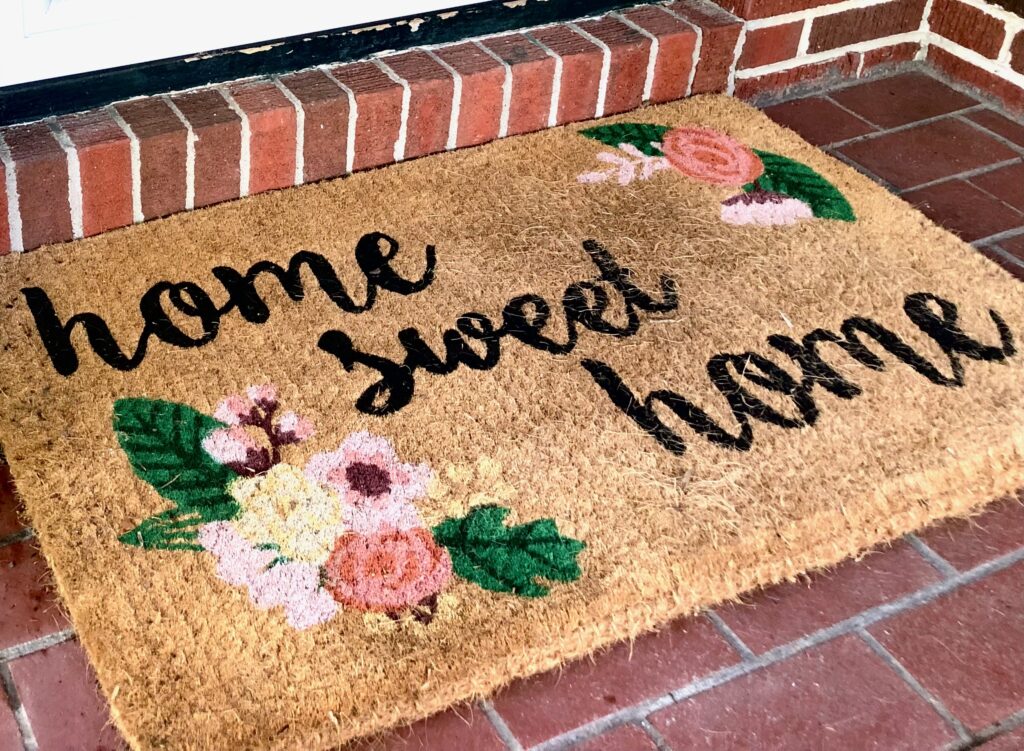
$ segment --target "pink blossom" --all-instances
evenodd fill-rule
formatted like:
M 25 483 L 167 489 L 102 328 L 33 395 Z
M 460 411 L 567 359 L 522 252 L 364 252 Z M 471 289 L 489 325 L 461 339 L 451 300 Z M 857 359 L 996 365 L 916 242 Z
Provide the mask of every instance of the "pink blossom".
M 277 387 L 273 384 L 248 386 L 247 395 L 252 402 L 263 409 L 271 409 L 277 406 L 278 396 Z
M 602 152 L 597 155 L 597 160 L 613 165 L 605 170 L 585 173 L 578 176 L 578 182 L 591 184 L 605 181 L 615 176 L 620 185 L 627 185 L 636 180 L 648 180 L 659 170 L 668 169 L 670 165 L 666 158 L 661 156 L 649 156 L 640 151 L 637 147 L 631 144 L 624 143 L 619 145 L 619 149 L 629 155 L 629 159 L 616 152 Z
M 762 226 L 791 225 L 803 219 L 813 218 L 813 212 L 810 206 L 800 200 L 778 193 L 756 190 L 749 193 L 743 193 L 728 199 L 721 204 L 721 219 L 727 223 L 738 225 L 758 225 Z
M 245 398 L 239 395 L 231 395 L 220 401 L 214 413 L 214 417 L 221 422 L 230 425 L 238 425 L 243 423 L 250 415 L 252 411 L 252 404 Z
M 224 465 L 245 464 L 250 456 L 250 452 L 260 452 L 260 447 L 249 433 L 243 427 L 235 426 L 227 428 L 216 429 L 203 439 L 202 444 L 205 451 L 217 462 Z
M 247 587 L 252 602 L 259 608 L 266 610 L 283 606 L 288 623 L 297 629 L 302 630 L 331 619 L 338 610 L 337 601 L 320 587 L 320 570 L 316 565 L 297 562 L 286 562 L 269 566 L 278 555 L 275 551 L 257 549 L 237 533 L 230 522 L 214 522 L 200 527 L 199 542 L 217 558 L 217 576 L 230 585 Z
M 277 430 L 281 439 L 289 439 L 293 442 L 299 442 L 307 439 L 315 433 L 313 422 L 301 417 L 292 411 L 288 411 L 282 414 L 277 424 Z

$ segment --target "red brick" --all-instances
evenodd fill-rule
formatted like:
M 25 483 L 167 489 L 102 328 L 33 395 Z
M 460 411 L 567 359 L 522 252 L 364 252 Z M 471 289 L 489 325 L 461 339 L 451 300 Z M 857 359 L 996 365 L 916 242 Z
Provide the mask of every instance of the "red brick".
M 405 158 L 412 158 L 442 151 L 446 148 L 450 129 L 454 84 L 451 76 L 441 64 L 422 51 L 411 51 L 383 59 L 385 63 L 410 85 L 410 108 L 408 120 Z
M 762 749 L 937 749 L 956 737 L 943 720 L 861 641 L 854 636 L 844 636 L 662 710 L 649 719 L 673 748 L 725 751 Z
M 975 176 L 969 179 L 973 184 L 979 187 L 1020 211 L 1024 211 L 1024 161 Z
M 573 746 L 574 751 L 657 751 L 657 746 L 648 734 L 640 727 L 633 725 L 623 725 L 581 744 Z
M 24 529 L 24 524 L 18 509 L 20 505 L 11 474 L 9 465 L 0 463 L 0 540 Z
M 794 100 L 765 108 L 764 112 L 776 122 L 795 131 L 802 137 L 814 145 L 820 146 L 868 134 L 876 130 L 872 125 L 846 111 L 827 99 L 815 97 Z
M 1024 32 L 1018 32 L 1011 44 L 1011 58 L 1010 62 L 1011 68 L 1019 73 L 1024 73 Z
M 920 47 L 917 42 L 907 42 L 866 51 L 859 54 L 861 58 L 860 69 L 862 76 L 874 69 L 884 66 L 896 66 L 903 63 L 908 63 L 915 60 Z
M 506 746 L 482 710 L 472 706 L 460 706 L 409 726 L 397 729 L 388 734 L 372 740 L 357 744 L 355 748 L 376 751 L 432 751 L 444 749 L 465 749 L 475 751 L 504 751 Z
M 721 0 L 718 4 L 725 9 L 744 19 L 760 19 L 792 12 L 800 11 L 836 3 L 841 0 Z
M 1024 149 L 1024 125 L 1008 118 L 995 111 L 987 109 L 967 114 L 967 118 L 988 130 L 1012 142 L 1018 146 Z
M 0 686 L 0 749 L 8 749 L 12 751 L 23 748 L 22 740 L 15 716 L 8 703 L 8 699 L 2 686 Z
M 896 616 L 873 627 L 871 632 L 911 673 L 957 717 L 972 729 L 980 729 L 1024 707 L 1024 671 L 1020 670 L 1024 653 L 1024 564 L 1018 564 L 950 593 L 929 604 Z
M 67 160 L 65 153 L 46 124 L 42 122 L 8 128 L 4 133 L 4 138 L 15 164 L 24 249 L 28 250 L 50 243 L 63 242 L 72 239 Z
M 868 608 L 896 599 L 937 580 L 939 574 L 906 543 L 900 542 L 891 549 L 872 553 L 859 561 L 849 561 L 831 570 L 814 573 L 804 581 L 779 585 L 744 598 L 750 604 L 732 604 L 721 607 L 717 612 L 750 648 L 760 653 L 853 616 Z
M 1016 152 L 970 125 L 955 119 L 943 119 L 892 133 L 888 133 L 843 146 L 839 151 L 901 190 L 1016 157 Z
M 256 193 L 290 186 L 295 184 L 296 134 L 296 115 L 294 107 L 280 90 L 271 82 L 262 81 L 231 86 L 229 92 L 246 115 L 251 129 L 249 192 Z
M 10 226 L 8 220 L 8 198 L 6 190 L 5 168 L 2 162 L 0 162 L 0 256 L 8 255 L 11 251 L 10 232 Z
M 641 637 L 632 644 L 622 643 L 589 659 L 577 661 L 555 671 L 518 682 L 494 697 L 493 704 L 519 740 L 528 747 L 541 742 L 621 708 L 662 695 L 714 670 L 738 661 L 737 655 L 705 619 L 676 621 L 660 632 Z
M 358 111 L 356 127 L 354 169 L 360 170 L 392 163 L 395 158 L 395 145 L 400 133 L 403 96 L 403 88 L 375 64 L 368 62 L 356 62 L 332 69 L 332 74 L 340 81 L 351 89 L 355 97 Z
M 750 99 L 762 94 L 778 92 L 797 85 L 828 78 L 845 78 L 851 76 L 857 68 L 859 57 L 854 53 L 849 53 L 843 56 L 830 61 L 798 66 L 787 70 L 752 78 L 737 78 L 735 82 L 735 96 L 742 99 Z
M 83 212 L 83 233 L 88 236 L 131 224 L 133 220 L 131 160 L 130 140 L 106 109 L 58 118 L 59 122 L 76 148 L 80 166 Z
M 737 67 L 739 69 L 751 68 L 777 62 L 795 57 L 804 24 L 802 20 L 747 31 L 743 47 Z
M 548 127 L 556 61 L 522 34 L 513 34 L 485 40 L 484 45 L 513 68 L 512 89 L 509 117 L 509 135 L 535 131 Z
M 672 2 L 667 7 L 674 13 L 701 28 L 702 36 L 700 59 L 692 90 L 693 94 L 723 91 L 727 88 L 729 73 L 733 63 L 742 23 L 732 15 L 712 4 L 690 0 L 686 2 Z
M 1023 215 L 965 181 L 952 180 L 904 193 L 902 197 L 934 221 L 969 242 L 1018 227 L 1024 222 Z
M 606 17 L 599 19 L 579 22 L 577 26 L 606 44 L 611 51 L 611 62 L 606 92 L 604 114 L 614 114 L 634 109 L 642 103 L 650 57 L 651 41 L 634 29 L 614 18 Z
M 998 55 L 1005 36 L 1005 23 L 980 9 L 956 0 L 934 0 L 928 21 L 931 31 L 962 46 L 973 50 L 984 56 L 994 60 Z
M 240 191 L 241 119 L 230 107 L 222 94 L 214 88 L 175 95 L 172 99 L 191 125 L 196 138 L 195 147 L 195 206 L 199 207 L 238 198 Z
M 984 256 L 998 265 L 1016 278 L 1024 282 L 1024 262 L 1018 262 L 1011 258 L 1007 258 L 991 248 L 985 247 L 978 249 Z
M 685 96 L 693 63 L 693 55 L 696 44 L 696 33 L 692 27 L 670 14 L 661 6 L 641 6 L 623 11 L 625 17 L 658 38 L 659 51 L 655 64 L 655 69 L 650 101 L 657 103 L 679 99 Z
M 1024 726 L 1021 726 L 1016 729 L 1004 734 L 995 737 L 980 746 L 976 747 L 982 751 L 1020 751 L 1024 746 Z
M 311 70 L 280 77 L 281 83 L 298 99 L 304 111 L 303 148 L 303 178 L 305 182 L 313 182 L 344 174 L 346 170 L 347 140 L 349 117 L 349 103 L 347 95 L 331 78 L 321 71 Z
M 457 147 L 477 145 L 496 139 L 498 135 L 503 97 L 502 91 L 505 75 L 503 65 L 474 44 L 467 42 L 436 49 L 435 53 L 456 71 L 462 79 L 462 94 L 460 102 Z
M 562 58 L 563 63 L 558 114 L 559 124 L 595 118 L 603 59 L 601 50 L 593 43 L 564 25 L 557 25 L 531 31 L 531 35 Z
M 815 53 L 860 42 L 916 30 L 920 27 L 926 0 L 893 0 L 864 8 L 859 8 L 816 18 L 810 32 L 808 52 Z
M 861 117 L 883 128 L 891 128 L 952 112 L 978 104 L 977 100 L 956 91 L 926 74 L 915 72 L 909 72 L 845 88 L 831 94 L 832 99 Z
M 81 647 L 75 641 L 69 641 L 12 661 L 10 667 L 17 690 L 41 749 L 94 749 L 98 751 L 113 751 L 128 747 L 111 723 L 106 703 L 100 694 L 96 679 Z
M 1024 547 L 1024 491 L 1016 497 L 1005 499 L 990 505 L 979 515 L 970 518 L 950 520 L 923 531 L 919 535 L 933 550 L 959 570 L 967 570 L 994 558 Z
M 128 124 L 140 142 L 141 180 L 141 205 L 144 218 L 151 219 L 184 210 L 186 189 L 186 151 L 187 129 L 165 102 L 157 98 L 146 98 L 115 105 L 115 109 Z
M 1010 110 L 1024 112 L 1024 89 L 1005 79 L 971 64 L 933 45 L 929 48 L 927 60 L 938 69 L 953 79 L 972 85 L 998 98 Z
M 14 543 L 0 547 L 0 650 L 26 641 L 47 635 L 68 627 L 68 622 L 57 603 L 50 573 L 36 548 L 34 540 Z

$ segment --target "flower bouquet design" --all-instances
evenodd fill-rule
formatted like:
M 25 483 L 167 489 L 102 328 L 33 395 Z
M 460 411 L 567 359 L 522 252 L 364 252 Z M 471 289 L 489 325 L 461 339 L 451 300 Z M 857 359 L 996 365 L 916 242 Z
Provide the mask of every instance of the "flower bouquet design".
M 134 472 L 174 506 L 150 517 L 119 538 L 122 543 L 141 548 L 209 552 L 217 559 L 216 574 L 231 585 L 246 588 L 253 603 L 260 609 L 282 608 L 290 625 L 300 630 L 330 620 L 340 609 L 386 614 L 397 621 L 406 615 L 428 624 L 437 611 L 438 596 L 456 575 L 491 591 L 530 597 L 546 596 L 550 589 L 543 581 L 570 582 L 582 575 L 576 559 L 585 544 L 560 534 L 552 518 L 511 526 L 505 524 L 508 508 L 489 504 L 472 506 L 464 516 L 448 518 L 428 529 L 415 502 L 427 496 L 433 473 L 427 465 L 403 463 L 388 440 L 364 431 L 351 434 L 335 450 L 315 454 L 301 467 L 282 461 L 285 451 L 314 437 L 314 424 L 291 411 L 280 411 L 276 387 L 264 384 L 221 400 L 212 418 L 183 404 L 140 398 L 120 399 L 114 405 L 114 430 Z
M 687 126 L 674 128 L 668 126 L 640 123 L 620 123 L 581 130 L 579 134 L 615 148 L 619 151 L 598 153 L 597 159 L 608 166 L 601 170 L 581 174 L 577 179 L 584 183 L 596 183 L 616 179 L 620 185 L 627 185 L 636 180 L 648 180 L 658 172 L 672 168 L 690 178 L 724 188 L 742 188 L 742 192 L 727 198 L 721 202 L 721 219 L 727 223 L 739 225 L 787 225 L 813 218 L 853 222 L 856 218 L 849 202 L 835 186 L 808 166 L 782 155 L 750 148 L 732 137 L 713 129 Z

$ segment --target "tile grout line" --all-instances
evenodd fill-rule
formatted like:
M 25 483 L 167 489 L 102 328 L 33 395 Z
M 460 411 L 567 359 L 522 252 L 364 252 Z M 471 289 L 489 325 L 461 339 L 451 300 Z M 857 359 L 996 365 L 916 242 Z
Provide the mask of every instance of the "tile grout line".
M 1005 240 L 1016 238 L 1024 234 L 1024 226 L 1017 227 L 974 240 L 971 244 L 975 246 L 981 246 L 993 243 L 997 244 Z M 1022 262 L 1018 259 L 1014 259 L 1018 263 Z
M 38 743 L 26 711 L 23 705 L 6 661 L 0 660 L 0 692 L 5 692 L 8 704 L 13 712 L 23 745 L 23 751 L 38 751 Z
M 986 246 L 988 250 L 1003 259 L 1010 262 L 1013 265 L 1024 269 L 1024 261 L 1020 260 L 998 246 L 988 245 L 990 246 Z
M 1007 716 L 973 733 L 974 739 L 970 744 L 954 744 L 952 751 L 966 751 L 974 748 L 991 740 L 1024 726 L 1024 708 Z
M 927 126 L 945 119 L 957 119 L 962 115 L 985 109 L 985 105 L 980 103 L 942 114 L 914 121 L 889 128 L 884 128 L 858 115 L 853 111 L 847 108 L 827 94 L 823 98 L 841 109 L 878 129 L 874 132 L 835 142 L 831 146 L 842 147 L 871 140 L 887 135 L 895 134 L 921 126 Z
M 632 723 L 639 723 L 652 714 L 675 703 L 671 693 L 666 693 L 598 718 L 531 747 L 531 751 L 562 751 L 618 727 Z
M 932 187 L 956 180 L 967 180 L 1017 164 L 1021 162 L 1020 156 L 1012 159 L 994 163 L 973 169 L 946 176 L 898 190 L 901 195 L 910 192 Z M 1001 202 L 1005 203 L 987 191 L 971 183 L 972 186 Z M 1020 211 L 1014 208 L 1015 212 L 1020 213 Z
M 0 650 L 0 662 L 6 662 L 52 647 L 70 640 L 76 635 L 71 627 L 50 634 L 9 647 Z
M 870 170 L 846 155 L 829 147 L 830 148 L 824 149 L 825 153 L 870 179 L 894 195 L 899 195 L 899 190 L 893 184 L 874 173 Z
M 23 529 L 1 538 L 0 539 L 0 547 L 28 540 L 32 538 L 34 534 L 33 530 L 27 527 Z
M 479 706 L 492 725 L 502 741 L 510 751 L 523 751 L 523 746 L 516 737 L 507 724 L 497 711 L 489 699 L 485 699 L 478 702 Z
M 659 730 L 645 717 L 636 724 L 644 731 L 654 744 L 658 751 L 672 751 L 671 746 Z
M 898 675 L 909 688 L 930 706 L 955 732 L 961 742 L 970 742 L 972 738 L 971 734 L 960 720 L 933 694 L 886 648 L 871 634 L 863 629 L 858 629 L 857 634 L 866 645 L 875 653 L 877 657 Z
M 957 116 L 958 120 L 982 132 L 986 135 L 1002 143 L 1013 150 L 1024 155 L 1024 146 L 1013 141 L 969 118 L 961 116 Z M 987 109 L 983 111 L 991 111 L 997 114 L 1002 114 L 994 110 Z
M 936 570 L 946 578 L 951 578 L 957 575 L 958 571 L 951 563 L 941 556 L 917 535 L 913 533 L 905 535 L 904 539 Z
M 703 614 L 713 625 L 718 632 L 740 655 L 744 661 L 750 661 L 756 659 L 756 655 L 753 651 L 739 636 L 717 613 L 712 610 L 707 610 Z

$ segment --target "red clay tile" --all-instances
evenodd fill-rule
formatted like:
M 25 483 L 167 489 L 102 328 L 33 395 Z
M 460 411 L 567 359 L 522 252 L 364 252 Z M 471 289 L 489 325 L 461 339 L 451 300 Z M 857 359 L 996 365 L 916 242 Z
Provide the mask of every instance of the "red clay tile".
M 726 751 L 756 749 L 869 749 L 902 750 L 937 749 L 956 737 L 944 721 L 856 636 L 845 636 L 666 708 L 650 717 L 652 724 L 663 734 L 672 748 Z
M 848 53 L 844 56 L 825 62 L 808 64 L 757 77 L 739 79 L 735 81 L 735 96 L 742 99 L 750 99 L 762 94 L 782 91 L 797 85 L 828 78 L 845 78 L 853 75 L 857 68 L 859 59 L 856 53 Z
M 59 118 L 59 122 L 76 148 L 80 166 L 84 235 L 89 236 L 131 224 L 133 220 L 130 140 L 106 109 L 88 112 Z
M 910 72 L 850 87 L 831 93 L 832 99 L 861 117 L 883 128 L 890 128 L 937 116 L 975 105 L 977 100 L 962 94 L 929 76 L 918 72 Z
M 928 604 L 896 616 L 873 627 L 870 631 L 911 673 L 957 717 L 971 729 L 980 729 L 1024 707 L 1024 671 L 1019 669 L 1024 659 L 1024 563 L 1020 563 L 952 592 Z
M 1024 547 L 1024 490 L 1015 497 L 1002 500 L 990 505 L 979 515 L 963 519 L 948 520 L 918 533 L 919 537 L 937 553 L 959 570 L 965 571 L 992 559 Z
M 995 196 L 1001 200 L 1019 210 L 1024 212 L 1024 161 L 1014 164 L 970 178 L 970 182 Z
M 304 182 L 313 182 L 344 174 L 346 170 L 347 142 L 349 115 L 348 97 L 335 82 L 322 71 L 311 70 L 280 77 L 281 83 L 299 100 L 304 112 L 303 146 Z
M 1024 216 L 1002 202 L 963 180 L 952 180 L 904 193 L 902 197 L 931 219 L 969 242 L 1018 227 L 1024 222 Z
M 99 751 L 111 751 L 128 748 L 110 721 L 107 706 L 100 694 L 96 679 L 81 647 L 74 641 L 69 641 L 12 661 L 10 667 L 18 693 L 25 708 L 40 748 L 54 751 L 84 749 Z
M 237 198 L 240 193 L 241 118 L 233 111 L 221 93 L 213 88 L 176 95 L 172 99 L 191 125 L 196 138 L 195 147 L 195 206 L 200 207 Z
M 810 575 L 810 587 L 806 581 L 784 584 L 752 594 L 744 599 L 750 604 L 727 604 L 716 611 L 753 651 L 762 652 L 853 616 L 866 609 L 900 597 L 937 580 L 939 574 L 905 542 L 898 542 L 893 548 L 871 553 L 859 561 L 848 561 L 831 570 Z
M 229 90 L 238 105 L 247 114 L 251 134 L 249 192 L 255 193 L 292 186 L 295 182 L 296 136 L 296 113 L 294 107 L 280 90 L 271 82 L 260 81 L 229 86 Z
M 897 132 L 884 134 L 844 146 L 838 151 L 902 190 L 908 189 L 924 183 L 948 177 L 961 172 L 1012 159 L 1018 156 L 1013 150 L 970 125 L 955 119 L 943 119 Z
M 355 744 L 355 748 L 376 751 L 439 751 L 443 749 L 463 749 L 475 751 L 504 751 L 506 746 L 482 710 L 471 706 L 460 706 L 375 739 Z
M 660 632 L 641 637 L 632 644 L 622 643 L 589 659 L 573 662 L 562 669 L 517 682 L 493 698 L 493 704 L 519 740 L 526 746 L 534 745 L 616 710 L 662 695 L 714 670 L 738 661 L 737 655 L 705 619 L 675 621 Z
M 531 35 L 561 57 L 563 65 L 558 114 L 558 123 L 564 123 L 590 119 L 595 116 L 602 68 L 602 51 L 594 44 L 562 24 L 530 31 Z
M 412 158 L 442 151 L 446 148 L 451 122 L 454 84 L 452 78 L 443 66 L 423 51 L 414 50 L 382 59 L 388 66 L 410 85 L 410 100 L 405 157 Z
M 952 79 L 977 87 L 1001 100 L 1007 108 L 1017 111 L 1024 111 L 1024 89 L 1010 81 L 949 53 L 933 44 L 928 50 L 927 61 Z
M 146 98 L 114 105 L 115 109 L 127 123 L 140 142 L 141 182 L 141 207 L 145 219 L 151 219 L 184 210 L 186 191 L 186 151 L 187 129 L 165 102 L 158 98 Z
M 64 242 L 72 238 L 67 159 L 65 153 L 45 122 L 5 129 L 4 138 L 16 166 L 16 176 L 22 225 L 23 244 L 26 251 L 48 243 Z
M 667 7 L 678 15 L 701 28 L 702 32 L 701 55 L 693 85 L 693 94 L 725 91 L 727 87 L 729 72 L 733 62 L 742 24 L 729 13 L 710 3 L 699 3 L 691 1 L 670 3 Z
M 1010 119 L 995 111 L 986 109 L 966 114 L 967 118 L 1023 148 L 1024 148 L 1024 124 Z
M 0 686 L 0 749 L 7 749 L 10 751 L 23 748 L 20 732 L 13 712 L 10 708 L 8 702 L 7 697 L 2 686 Z
M 778 123 L 794 130 L 806 140 L 815 145 L 819 146 L 864 135 L 875 131 L 874 127 L 826 99 L 819 97 L 794 100 L 765 108 L 764 113 Z
M 737 65 L 738 69 L 752 68 L 796 57 L 797 49 L 804 24 L 803 20 L 788 23 L 748 30 L 745 39 L 742 52 Z
M 814 53 L 845 46 L 850 44 L 917 30 L 920 25 L 926 0 L 893 0 L 888 2 L 826 15 L 815 19 L 810 33 L 808 51 Z
M 68 627 L 68 621 L 58 605 L 50 573 L 33 539 L 0 547 L 0 650 L 26 641 L 48 635 Z
M 978 249 L 984 256 L 998 265 L 1013 276 L 1024 281 L 1024 262 L 1018 262 L 1012 258 L 1008 258 L 992 249 L 987 247 Z
M 648 734 L 640 727 L 633 725 L 623 725 L 590 740 L 573 747 L 574 751 L 657 751 L 657 746 Z
M 1004 734 L 997 736 L 977 747 L 980 751 L 1020 751 L 1024 746 L 1024 725 L 1016 729 Z
M 934 0 L 928 20 L 931 31 L 964 47 L 971 49 L 988 58 L 993 59 L 997 57 L 1005 35 L 1005 26 L 1004 22 L 978 8 L 956 0 Z
M 670 101 L 681 98 L 685 95 L 693 60 L 693 54 L 696 43 L 696 32 L 687 24 L 657 6 L 642 6 L 623 11 L 623 15 L 632 22 L 658 37 L 659 48 L 651 93 L 651 101 L 656 103 Z
M 24 523 L 19 512 L 19 504 L 9 465 L 0 463 L 0 540 L 24 529 Z
M 606 44 L 611 49 L 611 63 L 607 87 L 604 114 L 613 114 L 635 109 L 642 101 L 650 57 L 651 42 L 639 32 L 613 17 L 606 17 L 599 19 L 579 22 L 578 26 Z
M 456 71 L 462 79 L 462 92 L 458 128 L 457 147 L 477 145 L 494 140 L 498 135 L 503 94 L 502 89 L 505 77 L 503 65 L 474 44 L 467 42 L 438 48 L 435 53 Z
M 1022 262 L 1024 262 L 1024 233 L 1011 238 L 1002 240 L 998 243 L 999 247 Z
M 550 114 L 555 68 L 555 60 L 522 34 L 512 34 L 485 40 L 484 45 L 513 67 L 512 94 L 510 105 L 508 135 L 537 131 L 547 127 Z

